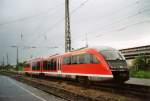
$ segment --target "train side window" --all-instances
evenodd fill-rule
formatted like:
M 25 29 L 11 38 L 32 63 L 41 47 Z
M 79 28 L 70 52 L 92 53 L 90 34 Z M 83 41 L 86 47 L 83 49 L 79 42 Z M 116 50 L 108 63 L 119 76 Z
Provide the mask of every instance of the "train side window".
M 75 55 L 71 57 L 71 64 L 77 64 L 77 56 Z
M 48 66 L 50 70 L 56 70 L 57 62 L 56 64 L 56 59 L 52 59 L 48 62 Z
M 84 54 L 85 62 L 85 64 L 90 64 L 91 62 L 91 55 L 89 54 Z
M 79 57 L 79 64 L 96 64 L 100 63 L 96 57 L 97 56 L 91 55 L 93 54 L 83 53 L 85 54 L 80 54 Z M 78 59 L 77 58 L 77 60 L 78 60 Z
M 53 60 L 52 58 L 49 62 L 50 70 L 53 70 Z
M 49 63 L 50 71 L 53 66 L 53 62 L 52 58 L 49 62 Z
M 76 56 L 77 60 L 77 64 L 80 64 L 79 57 L 79 55 Z
M 84 64 L 85 62 L 84 54 L 80 54 L 79 57 L 79 64 Z
M 48 70 L 48 61 L 44 61 L 43 64 L 43 66 L 44 70 Z
M 41 61 L 37 62 L 37 66 L 36 70 L 40 70 L 40 62 Z
M 96 56 L 92 55 L 91 56 L 91 62 L 94 64 L 99 64 L 100 62 L 97 58 Z
M 63 64 L 64 63 L 65 64 L 69 64 L 67 65 L 71 64 L 71 57 L 65 57 L 64 60 Z
M 35 70 L 36 69 L 36 65 L 35 62 L 32 62 L 32 70 Z
M 55 58 L 54 60 L 53 63 L 53 70 L 56 70 L 57 63 Z
M 50 70 L 51 66 L 51 61 L 47 61 L 47 70 Z

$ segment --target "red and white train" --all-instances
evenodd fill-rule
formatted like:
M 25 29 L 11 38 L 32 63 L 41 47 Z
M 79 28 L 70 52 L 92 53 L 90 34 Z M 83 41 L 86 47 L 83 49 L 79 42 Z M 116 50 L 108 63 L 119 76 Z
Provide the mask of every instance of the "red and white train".
M 73 78 L 78 80 L 82 79 L 94 80 L 98 81 L 101 80 L 115 80 L 124 82 L 125 81 L 129 79 L 129 70 L 128 70 L 126 61 L 124 57 L 118 50 L 108 47 L 96 47 L 94 48 L 85 48 L 62 54 L 63 55 L 56 55 L 50 56 L 43 58 L 38 58 L 27 61 L 27 63 L 25 67 L 24 68 L 24 72 L 27 74 L 45 75 L 50 76 L 66 77 Z

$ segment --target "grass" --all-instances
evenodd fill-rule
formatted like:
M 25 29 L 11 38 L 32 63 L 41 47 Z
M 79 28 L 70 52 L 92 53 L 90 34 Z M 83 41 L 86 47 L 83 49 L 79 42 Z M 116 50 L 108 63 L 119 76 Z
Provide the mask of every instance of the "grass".
M 150 71 L 146 71 L 140 70 L 138 71 L 130 71 L 130 77 L 143 78 L 150 78 Z

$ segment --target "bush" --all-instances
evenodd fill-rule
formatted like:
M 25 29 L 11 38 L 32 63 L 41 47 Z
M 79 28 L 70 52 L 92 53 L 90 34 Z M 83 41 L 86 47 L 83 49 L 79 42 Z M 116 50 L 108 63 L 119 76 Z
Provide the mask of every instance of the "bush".
M 139 55 L 141 56 L 136 57 L 134 61 L 133 62 L 133 66 L 137 68 L 139 70 L 149 70 L 150 65 L 150 61 L 148 57 L 144 55 Z
M 130 75 L 131 77 L 144 78 L 150 78 L 150 71 L 130 71 Z

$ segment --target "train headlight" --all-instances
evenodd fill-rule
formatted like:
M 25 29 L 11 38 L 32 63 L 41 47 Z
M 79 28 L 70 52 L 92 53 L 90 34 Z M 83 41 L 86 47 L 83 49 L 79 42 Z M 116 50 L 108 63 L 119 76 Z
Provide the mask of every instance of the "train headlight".
M 121 65 L 120 68 L 124 68 L 125 67 Z

